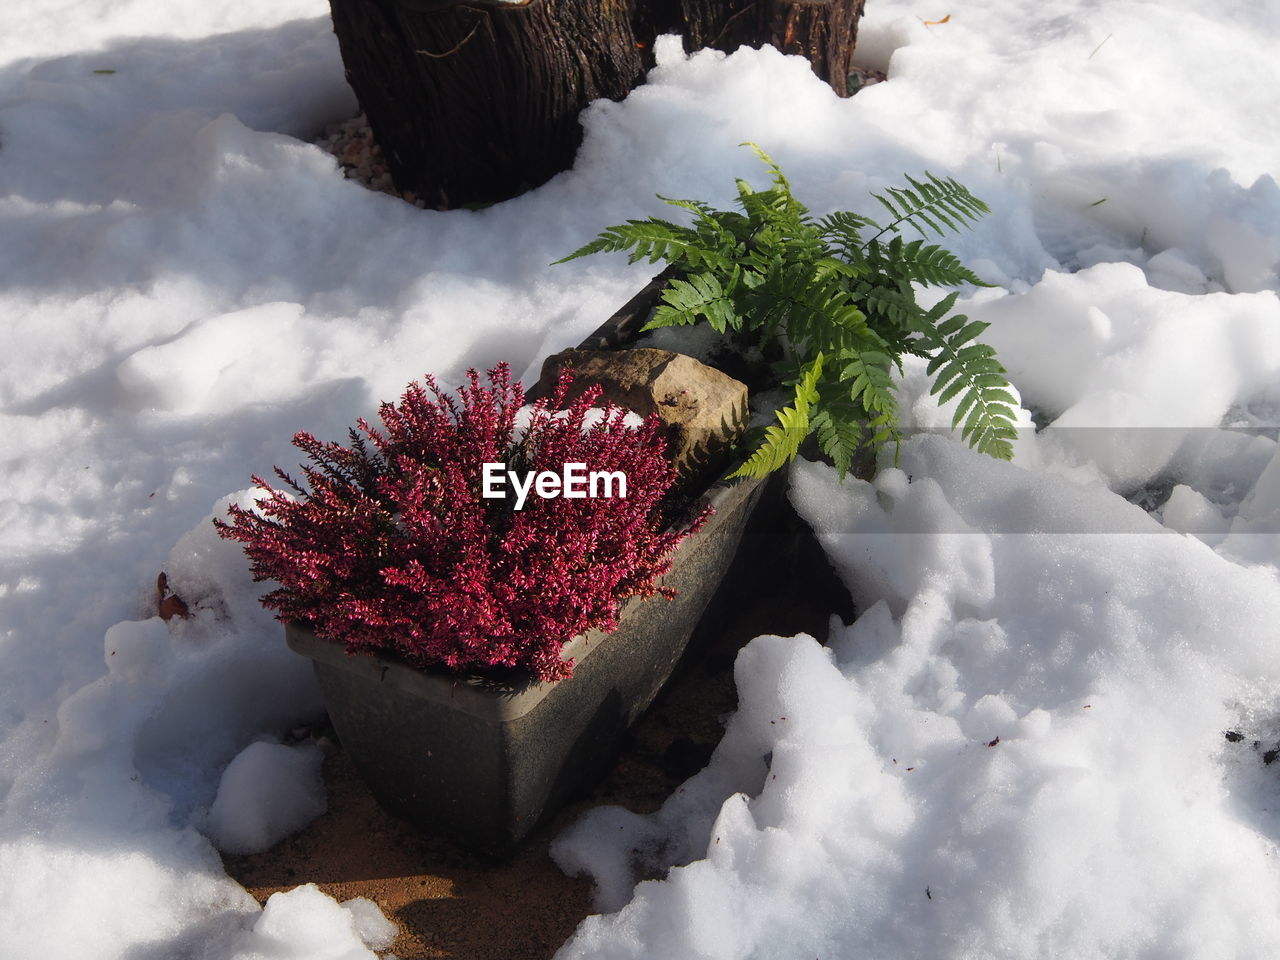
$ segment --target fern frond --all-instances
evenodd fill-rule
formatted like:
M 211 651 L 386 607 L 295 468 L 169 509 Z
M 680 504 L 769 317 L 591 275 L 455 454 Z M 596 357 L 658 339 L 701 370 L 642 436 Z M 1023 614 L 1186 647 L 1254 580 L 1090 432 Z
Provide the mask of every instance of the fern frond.
M 659 193 L 656 197 L 669 205 L 688 210 L 692 212 L 699 218 L 713 218 L 717 211 L 707 202 L 668 197 Z
M 990 210 L 987 205 L 976 197 L 964 186 L 952 178 L 939 178 L 926 171 L 926 181 L 921 181 L 908 176 L 909 188 L 889 188 L 888 195 L 871 194 L 890 213 L 891 219 L 867 244 L 890 232 L 897 233 L 902 225 L 909 225 L 926 237 L 925 225 L 941 237 L 945 232 L 944 227 L 957 232 L 963 225 L 975 223 Z
M 997 360 L 992 346 L 972 342 L 989 324 L 969 320 L 963 315 L 956 315 L 939 323 L 954 305 L 958 295 L 954 292 L 921 317 L 917 329 L 935 352 L 926 370 L 934 379 L 930 392 L 942 405 L 959 396 L 960 401 L 953 416 L 952 429 L 960 428 L 962 439 L 975 449 L 999 459 L 1013 459 L 1012 441 L 1016 438 L 1014 400 L 1004 369 Z
M 854 404 L 824 399 L 821 408 L 814 413 L 810 421 L 821 450 L 833 461 L 841 481 L 848 474 L 858 450 L 867 444 L 867 434 L 863 412 Z
M 762 275 L 774 266 L 802 264 L 811 270 L 819 260 L 835 264 L 841 262 L 831 256 L 831 252 L 816 230 L 796 218 L 779 215 L 775 218 L 772 214 L 764 214 L 765 220 L 748 236 L 746 253 L 740 261 Z
M 828 256 L 819 258 L 813 261 L 812 267 L 815 277 L 824 280 L 834 277 L 847 281 L 859 280 L 868 274 L 868 267 L 863 263 L 854 264 L 832 257 Z
M 716 332 L 723 333 L 728 329 L 741 329 L 742 321 L 734 306 L 733 294 L 739 278 L 739 271 L 735 268 L 724 285 L 713 272 L 702 272 L 689 275 L 686 280 L 672 279 L 660 295 L 663 302 L 655 309 L 653 318 L 642 329 L 646 331 L 662 327 L 694 324 L 700 319 L 706 319 Z
M 896 399 L 893 394 L 894 386 L 889 371 L 891 360 L 887 355 L 874 351 L 865 351 L 846 364 L 841 373 L 841 379 L 849 383 L 849 400 L 859 402 L 869 413 L 893 415 L 896 411 Z
M 887 285 L 882 282 L 862 282 L 854 288 L 855 299 L 861 304 L 866 314 L 882 325 L 904 330 L 911 329 L 925 314 L 917 304 L 911 289 L 907 284 Z
M 770 155 L 754 142 L 746 141 L 738 145 L 749 147 L 759 160 L 769 169 L 772 183 L 775 189 L 788 195 L 791 195 L 791 184 L 780 168 Z
M 758 192 L 745 180 L 737 179 L 738 201 L 749 218 L 758 223 L 786 221 L 792 226 L 797 226 L 807 221 L 808 209 L 793 195 L 789 181 L 769 155 L 754 143 L 747 142 L 741 145 L 748 146 L 769 170 L 772 188 Z
M 746 244 L 756 228 L 749 218 L 735 211 L 715 211 L 713 215 L 717 222 L 725 232 L 733 237 L 737 244 Z
M 865 266 L 871 272 L 879 272 L 898 280 L 938 286 L 949 286 L 968 284 L 985 287 L 990 286 L 963 265 L 956 256 L 938 245 L 927 245 L 920 239 L 905 243 L 901 236 L 895 236 L 883 247 L 877 239 L 867 244 Z
M 737 201 L 747 218 L 755 223 L 768 222 L 771 214 L 783 212 L 778 207 L 778 193 L 772 190 L 764 191 L 758 191 L 747 181 L 743 179 L 736 179 L 735 184 L 738 194 Z
M 861 233 L 866 228 L 879 228 L 879 224 L 871 218 L 846 211 L 837 211 L 819 219 L 816 225 L 823 239 L 837 247 L 848 257 L 850 253 L 860 250 L 862 246 Z
M 760 327 L 769 333 L 784 328 L 793 347 L 802 350 L 805 344 L 823 340 L 826 334 L 838 331 L 870 348 L 874 341 L 867 327 L 866 318 L 838 277 L 824 279 L 816 277 L 810 266 L 803 264 L 782 265 L 775 263 L 770 267 L 762 282 L 742 293 L 742 312 L 751 328 Z
M 669 263 L 687 262 L 693 266 L 705 265 L 717 268 L 729 269 L 733 262 L 719 249 L 708 246 L 695 230 L 656 218 L 645 220 L 630 220 L 625 224 L 608 228 L 595 239 L 557 262 L 562 263 L 595 253 L 628 251 L 628 262 L 633 263 L 647 259 L 650 264 L 665 260 Z
M 817 383 L 822 371 L 823 356 L 818 354 L 795 386 L 795 394 L 791 405 L 777 412 L 778 424 L 767 428 L 763 444 L 729 477 L 764 477 L 794 459 L 801 443 L 811 431 L 810 408 L 819 400 Z
M 788 232 L 786 228 L 799 224 L 809 211 L 787 192 L 775 189 L 756 191 L 745 180 L 738 180 L 738 202 L 749 219 L 758 224 L 771 224 L 783 226 L 783 232 Z
M 713 251 L 727 258 L 732 258 L 740 254 L 746 238 L 733 229 L 734 224 L 708 204 L 700 201 L 671 198 L 658 194 L 658 198 L 670 205 L 690 211 L 694 214 L 693 230 L 702 240 L 707 251 Z M 701 259 L 706 263 L 706 254 Z

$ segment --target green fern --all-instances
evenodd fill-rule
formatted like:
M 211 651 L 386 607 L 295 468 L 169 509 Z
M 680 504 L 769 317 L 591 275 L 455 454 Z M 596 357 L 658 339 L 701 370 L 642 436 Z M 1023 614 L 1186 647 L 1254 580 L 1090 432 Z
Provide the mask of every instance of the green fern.
M 952 253 L 937 245 L 926 245 L 920 238 L 905 244 L 900 236 L 895 236 L 884 248 L 876 239 L 867 244 L 865 260 L 874 273 L 891 274 L 898 278 L 923 284 L 941 286 L 967 284 L 987 286 L 982 280 L 962 265 Z
M 736 265 L 724 283 L 713 272 L 702 272 L 690 275 L 687 280 L 672 279 L 661 295 L 663 302 L 656 310 L 650 328 L 677 325 L 691 325 L 704 318 L 718 333 L 725 333 L 727 329 L 740 329 L 742 322 L 735 309 L 733 293 L 740 275 Z
M 655 218 L 612 227 L 558 263 L 599 252 L 627 252 L 631 260 L 680 264 L 684 276 L 670 281 L 646 329 L 706 322 L 719 334 L 776 344 L 784 351 L 783 374 L 794 377 L 794 399 L 758 437 L 758 445 L 733 476 L 762 476 L 794 459 L 803 440 L 811 434 L 844 478 L 863 451 L 899 441 L 893 367 L 901 371 L 903 355 L 925 356 L 939 403 L 959 400 L 952 424 L 973 447 L 998 458 L 1011 458 L 1016 402 L 992 348 L 975 340 L 986 327 L 961 315 L 948 317 L 959 294 L 952 293 L 927 312 L 917 304 L 913 285 L 986 285 L 945 248 L 926 242 L 929 230 L 939 235 L 969 226 L 989 209 L 956 180 L 925 173 L 924 179 L 906 178 L 908 185 L 871 196 L 891 215 L 886 223 L 843 210 L 815 219 L 792 193 L 789 181 L 775 162 L 755 144 L 747 144 L 770 171 L 770 188 L 756 191 L 746 180 L 736 180 L 739 211 L 720 211 L 701 201 L 660 198 L 692 215 L 690 227 Z M 907 242 L 900 233 L 908 226 L 922 235 Z
M 850 471 L 857 453 L 866 443 L 866 430 L 859 420 L 857 410 L 850 404 L 841 409 L 838 400 L 826 403 L 812 415 L 811 420 L 820 448 L 832 460 L 842 478 Z
M 962 438 L 978 450 L 1001 459 L 1012 458 L 1012 442 L 1016 437 L 1013 410 L 1016 400 L 1009 391 L 1004 369 L 995 358 L 995 351 L 989 345 L 973 342 L 989 325 L 983 322 L 971 321 L 964 315 L 956 315 L 940 324 L 936 324 L 954 305 L 957 294 L 953 293 L 932 309 L 919 326 L 922 335 L 934 345 L 936 351 L 927 368 L 927 373 L 935 378 L 931 391 L 941 404 L 961 396 L 952 421 L 952 428 L 962 427 Z
M 810 408 L 819 400 L 817 382 L 822 373 L 823 357 L 819 352 L 796 385 L 792 404 L 776 413 L 778 424 L 767 428 L 763 442 L 740 468 L 730 474 L 730 478 L 745 476 L 763 477 L 791 461 L 797 454 L 801 443 L 811 432 Z
M 705 265 L 729 270 L 733 262 L 724 256 L 714 247 L 708 246 L 696 231 L 656 218 L 646 221 L 629 220 L 626 224 L 609 228 L 601 233 L 597 238 L 555 263 L 561 263 L 594 253 L 630 251 L 628 261 L 632 263 L 647 259 L 651 263 L 662 261 L 673 263 L 685 262 L 692 266 Z
M 890 188 L 887 196 L 876 194 L 871 195 L 887 209 L 893 219 L 879 231 L 872 241 L 887 232 L 898 232 L 902 225 L 910 225 L 923 236 L 927 236 L 922 223 L 940 236 L 945 235 L 944 226 L 955 233 L 964 225 L 974 223 L 990 211 L 988 207 L 954 179 L 940 179 L 926 171 L 926 182 L 906 176 L 911 188 Z

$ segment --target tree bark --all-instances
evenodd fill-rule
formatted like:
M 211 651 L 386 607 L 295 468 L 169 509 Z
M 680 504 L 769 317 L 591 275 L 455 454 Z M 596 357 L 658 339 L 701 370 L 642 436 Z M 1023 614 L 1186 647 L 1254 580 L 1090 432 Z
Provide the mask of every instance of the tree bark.
M 492 7 L 452 4 L 440 9 L 415 9 L 397 0 L 331 0 L 334 23 L 348 77 L 400 190 L 415 193 L 430 206 L 442 207 L 504 199 L 541 183 L 570 166 L 581 137 L 576 115 L 593 98 L 621 99 L 643 75 L 643 64 L 630 29 L 628 0 L 543 0 Z
M 839 96 L 843 96 L 862 0 L 484 0 L 329 0 L 348 80 L 362 105 L 399 190 L 414 193 L 429 206 L 443 208 L 506 199 L 543 182 L 571 165 L 583 133 L 576 117 L 594 98 L 622 99 L 652 64 L 653 40 L 663 32 L 683 33 L 689 50 L 772 43 L 784 52 L 804 55 Z
M 858 22 L 863 12 L 864 0 L 677 0 L 669 5 L 668 21 L 660 25 L 659 32 L 676 32 L 686 36 L 686 49 L 693 51 L 707 46 L 731 52 L 741 46 L 759 47 L 768 42 L 785 54 L 799 55 L 808 59 L 815 73 L 841 97 L 847 96 L 846 78 L 850 69 Z

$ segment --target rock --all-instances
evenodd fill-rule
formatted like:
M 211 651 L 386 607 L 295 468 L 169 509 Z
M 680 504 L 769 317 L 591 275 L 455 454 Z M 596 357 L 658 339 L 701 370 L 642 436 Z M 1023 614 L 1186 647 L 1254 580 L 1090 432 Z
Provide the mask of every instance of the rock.
M 688 356 L 650 347 L 625 350 L 603 351 L 570 349 L 546 359 L 536 391 L 540 396 L 552 392 L 563 369 L 572 367 L 576 376 L 568 398 L 574 399 L 592 384 L 604 389 L 597 406 L 611 402 L 645 417 L 656 412 L 667 428 L 668 452 L 682 478 L 709 478 L 722 467 L 729 451 L 741 438 L 748 418 L 747 387 L 739 381 Z

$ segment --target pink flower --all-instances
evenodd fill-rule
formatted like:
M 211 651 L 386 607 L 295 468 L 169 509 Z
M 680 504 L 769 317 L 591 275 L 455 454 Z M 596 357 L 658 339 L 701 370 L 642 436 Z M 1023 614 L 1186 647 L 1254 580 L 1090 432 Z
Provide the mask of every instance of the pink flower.
M 309 620 L 319 635 L 344 643 L 349 653 L 391 652 L 418 666 L 441 664 L 459 671 L 497 667 L 523 668 L 546 680 L 569 676 L 573 667 L 558 656 L 564 642 L 591 628 L 613 629 L 623 599 L 671 592 L 656 585 L 677 545 L 706 521 L 708 508 L 681 529 L 672 529 L 667 494 L 675 479 L 656 416 L 634 429 L 623 424 L 626 411 L 610 406 L 601 420 L 584 429 L 583 420 L 600 393 L 590 390 L 558 416 L 571 380 L 564 378 L 554 396 L 536 403 L 526 432 L 517 437 L 516 417 L 525 393 L 502 363 L 488 372 L 487 386 L 473 369 L 456 399 L 440 391 L 433 378 L 409 385 L 399 403 L 381 405 L 381 430 L 359 420 L 346 446 L 298 433 L 293 443 L 307 455 L 302 483 L 275 469 L 295 498 L 254 477 L 267 495 L 253 511 L 230 507 L 230 523 L 215 520 L 220 535 L 243 544 L 256 580 L 278 583 L 261 601 L 282 620 Z M 519 512 L 510 500 L 481 497 L 484 463 L 503 462 L 513 471 L 563 471 L 565 463 L 585 463 L 588 470 L 621 471 L 626 475 L 626 498 L 528 498 Z

